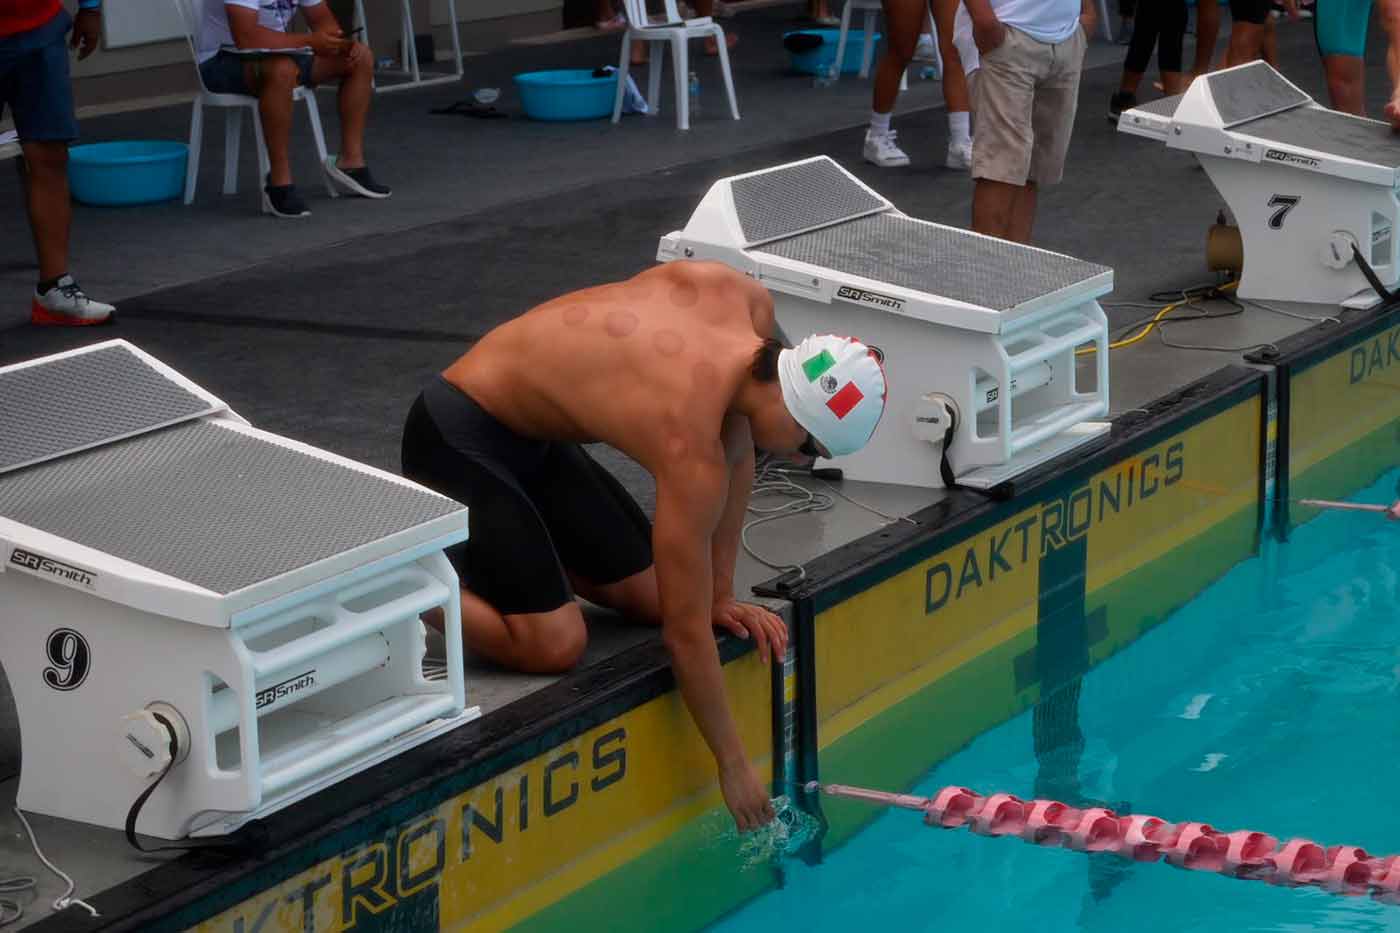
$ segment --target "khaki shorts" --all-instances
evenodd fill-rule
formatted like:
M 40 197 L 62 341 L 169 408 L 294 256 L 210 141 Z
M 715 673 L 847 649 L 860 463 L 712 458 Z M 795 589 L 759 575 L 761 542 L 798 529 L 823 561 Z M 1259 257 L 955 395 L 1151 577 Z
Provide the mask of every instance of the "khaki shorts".
M 1009 26 L 1003 44 L 983 56 L 972 91 L 973 108 L 976 118 L 971 176 L 1014 185 L 1026 184 L 1049 185 L 1060 182 L 1075 118 L 1079 83 L 1087 42 L 1081 27 L 1060 44 L 1044 44 Z

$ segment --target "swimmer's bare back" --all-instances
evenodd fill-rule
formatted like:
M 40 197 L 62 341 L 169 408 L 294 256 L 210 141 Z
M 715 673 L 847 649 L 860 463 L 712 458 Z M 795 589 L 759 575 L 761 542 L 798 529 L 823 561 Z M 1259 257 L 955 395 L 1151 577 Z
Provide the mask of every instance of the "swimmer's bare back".
M 767 290 L 747 276 L 718 263 L 678 262 L 652 268 L 624 282 L 576 291 L 541 305 L 489 332 L 442 374 L 500 421 L 523 436 L 583 443 L 601 441 L 620 449 L 654 473 L 665 462 L 719 452 L 721 426 L 761 339 L 772 334 L 772 302 Z

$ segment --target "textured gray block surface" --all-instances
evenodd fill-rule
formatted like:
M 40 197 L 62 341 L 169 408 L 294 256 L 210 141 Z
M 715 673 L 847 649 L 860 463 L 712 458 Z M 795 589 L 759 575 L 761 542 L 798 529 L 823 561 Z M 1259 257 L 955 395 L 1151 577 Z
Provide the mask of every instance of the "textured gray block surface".
M 1287 82 L 1275 71 L 1263 62 L 1258 62 L 1253 65 L 1207 76 L 1212 97 L 1226 127 L 1310 103 L 1311 98 Z
M 878 211 L 885 207 L 885 203 L 853 180 L 830 160 L 819 160 L 740 178 L 732 182 L 731 189 L 736 211 L 746 243 L 755 244 Z
M 794 260 L 996 310 L 1008 311 L 1027 301 L 1086 280 L 1108 270 L 1103 266 L 1001 240 L 978 236 L 959 229 L 886 214 L 878 214 L 768 244 L 762 251 Z
M 465 508 L 450 500 L 207 422 L 193 422 L 153 432 L 0 477 L 0 515 L 216 592 L 230 593 Z
M 1400 142 L 1387 124 L 1325 109 L 1311 107 L 1294 109 L 1256 120 L 1234 128 L 1236 132 L 1260 137 L 1284 146 L 1294 146 L 1391 168 L 1400 167 Z
M 126 347 L 114 345 L 0 374 L 0 473 L 163 425 L 198 416 L 213 410 L 209 403 L 163 375 Z

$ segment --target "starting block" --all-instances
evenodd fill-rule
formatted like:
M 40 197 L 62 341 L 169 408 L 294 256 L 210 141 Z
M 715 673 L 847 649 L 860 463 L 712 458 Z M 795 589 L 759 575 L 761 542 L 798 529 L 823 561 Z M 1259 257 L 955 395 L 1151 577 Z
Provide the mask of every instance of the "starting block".
M 1107 433 L 1108 393 L 1107 320 L 1096 299 L 1112 290 L 1112 270 L 1070 257 L 908 217 L 829 158 L 819 157 L 716 181 L 683 228 L 660 239 L 658 260 L 716 260 L 756 278 L 772 292 L 779 326 L 795 338 L 811 333 L 851 334 L 881 354 L 888 377 L 887 411 L 864 449 L 834 461 L 851 479 L 942 488 L 941 461 L 946 456 L 958 484 L 987 489 Z M 1095 349 L 1084 367 L 1076 366 L 1076 350 Z
M 1239 224 L 1245 261 L 1238 291 L 1240 297 L 1367 307 L 1380 300 L 1354 259 L 1355 246 L 1385 288 L 1400 279 L 1400 242 L 1394 233 L 1400 211 L 1400 148 L 1388 124 L 1324 108 L 1264 62 L 1255 62 L 1202 76 L 1184 93 L 1122 112 L 1117 126 L 1121 132 L 1164 141 L 1168 147 L 1194 152 Z
M 457 578 L 442 550 L 467 537 L 466 507 L 390 474 L 250 426 L 214 396 L 125 341 L 116 340 L 0 369 L 0 657 L 18 709 L 23 757 L 17 804 L 25 810 L 120 829 L 139 796 L 159 780 L 140 812 L 138 831 L 167 839 L 226 833 L 479 716 L 466 705 Z M 446 613 L 447 673 L 442 679 L 424 675 L 425 633 L 419 614 L 437 606 Z

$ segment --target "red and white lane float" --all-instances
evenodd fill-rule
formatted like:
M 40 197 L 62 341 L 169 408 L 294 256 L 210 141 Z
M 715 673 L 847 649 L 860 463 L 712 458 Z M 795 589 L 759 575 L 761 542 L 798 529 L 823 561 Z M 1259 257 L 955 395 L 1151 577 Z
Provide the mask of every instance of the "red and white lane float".
M 1005 792 L 983 796 L 965 787 L 947 786 L 929 798 L 842 785 L 807 783 L 806 791 L 923 812 L 926 825 L 947 829 L 965 827 L 979 835 L 1016 837 L 1032 844 L 1114 855 L 1138 862 L 1164 861 L 1176 867 L 1287 886 L 1313 886 L 1344 895 L 1370 894 L 1383 903 L 1400 904 L 1400 856 L 1375 857 L 1356 846 L 1324 846 L 1305 839 L 1291 839 L 1281 844 L 1275 836 L 1248 830 L 1221 832 L 1207 824 L 1196 822 L 1172 823 L 1150 815 L 1120 815 L 1101 807 L 1078 809 L 1052 800 L 1022 800 Z

